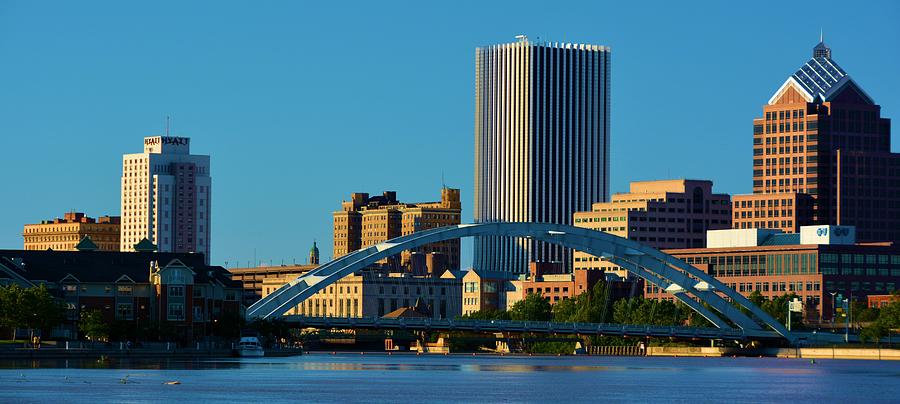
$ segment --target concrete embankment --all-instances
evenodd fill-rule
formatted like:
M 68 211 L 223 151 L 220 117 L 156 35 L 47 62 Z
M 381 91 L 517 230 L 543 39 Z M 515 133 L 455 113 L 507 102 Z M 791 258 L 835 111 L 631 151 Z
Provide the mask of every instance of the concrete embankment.
M 752 349 L 712 347 L 651 347 L 647 347 L 647 356 L 709 357 L 730 356 L 758 356 L 788 358 L 829 359 L 893 360 L 900 360 L 900 349 L 858 348 L 837 347 L 817 348 L 774 348 Z

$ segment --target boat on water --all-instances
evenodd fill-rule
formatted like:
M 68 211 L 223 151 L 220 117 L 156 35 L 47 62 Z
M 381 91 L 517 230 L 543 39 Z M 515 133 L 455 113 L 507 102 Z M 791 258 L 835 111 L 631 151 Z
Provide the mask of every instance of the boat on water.
M 250 336 L 252 337 L 241 337 L 237 347 L 237 355 L 241 357 L 260 357 L 264 356 L 264 350 L 258 338 Z

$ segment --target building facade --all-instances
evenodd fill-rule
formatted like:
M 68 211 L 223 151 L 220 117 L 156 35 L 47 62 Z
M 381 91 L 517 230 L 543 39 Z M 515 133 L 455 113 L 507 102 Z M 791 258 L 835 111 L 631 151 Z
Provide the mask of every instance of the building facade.
M 881 107 L 831 58 L 831 49 L 821 42 L 813 49 L 813 56 L 783 83 L 763 108 L 763 115 L 753 121 L 753 195 L 738 195 L 733 198 L 734 227 L 744 229 L 758 227 L 776 228 L 793 233 L 806 224 L 827 224 L 855 226 L 860 241 L 900 241 L 900 154 L 890 152 L 890 120 L 881 116 Z
M 448 271 L 439 277 L 418 277 L 405 273 L 394 273 L 377 270 L 364 270 L 347 276 L 330 285 L 302 302 L 288 313 L 317 317 L 381 317 L 398 309 L 414 306 L 418 300 L 426 307 L 433 318 L 437 319 L 456 318 L 462 314 L 461 302 L 462 276 L 458 271 Z M 263 281 L 263 298 L 294 278 L 290 276 L 281 278 L 269 278 Z
M 83 312 L 97 310 L 107 324 L 124 324 L 138 332 L 155 327 L 171 330 L 172 336 L 182 340 L 193 340 L 209 334 L 215 322 L 227 316 L 235 318 L 241 315 L 241 284 L 232 280 L 225 268 L 206 265 L 202 256 L 197 254 L 134 252 L 76 251 L 30 251 L 0 250 L 0 286 L 15 284 L 25 288 L 43 285 L 66 306 L 64 326 L 54 331 L 57 336 L 75 338 L 79 336 L 77 322 Z
M 35 224 L 26 224 L 23 229 L 24 245 L 24 250 L 37 250 L 74 251 L 80 242 L 87 236 L 95 244 L 98 250 L 105 251 L 119 251 L 120 223 L 120 216 L 102 216 L 95 219 L 87 216 L 80 212 L 67 212 L 62 219 L 45 220 Z
M 227 270 L 235 281 L 241 282 L 243 288 L 242 301 L 245 306 L 249 306 L 262 298 L 264 294 L 263 284 L 267 281 L 273 279 L 281 280 L 286 279 L 291 280 L 306 273 L 318 267 L 318 264 L 307 264 L 305 265 L 294 265 L 264 266 L 240 268 L 229 268 Z M 288 281 L 284 281 L 280 286 Z
M 578 44 L 534 43 L 523 37 L 518 42 L 478 48 L 475 53 L 475 191 L 474 219 L 476 223 L 500 221 L 509 222 L 539 222 L 571 224 L 573 212 L 589 210 L 592 203 L 606 201 L 609 193 L 608 164 L 610 133 L 609 105 L 610 95 L 610 49 L 604 46 Z M 476 238 L 474 246 L 474 266 L 485 271 L 506 271 L 522 274 L 527 272 L 528 262 L 560 262 L 570 269 L 571 252 L 561 247 L 531 240 L 489 236 Z
M 573 214 L 574 226 L 593 229 L 636 241 L 658 249 L 701 247 L 706 245 L 706 230 L 731 228 L 731 205 L 729 195 L 713 193 L 711 180 L 670 180 L 631 182 L 629 193 L 616 193 L 609 202 L 594 203 L 590 211 Z M 574 251 L 574 266 L 576 270 L 601 269 L 625 277 L 629 277 L 627 271 L 584 252 Z
M 551 305 L 558 303 L 559 301 L 575 297 L 586 291 L 590 290 L 597 282 L 605 278 L 605 271 L 595 270 L 589 270 L 563 271 L 560 264 L 532 263 L 529 266 L 529 277 L 522 284 L 521 294 L 523 298 L 529 294 L 537 294 L 548 299 Z
M 443 187 L 441 191 L 441 198 L 440 202 L 404 203 L 397 200 L 396 192 L 388 191 L 379 196 L 370 197 L 368 193 L 352 193 L 350 201 L 342 202 L 342 210 L 333 212 L 333 243 L 335 259 L 360 249 L 369 247 L 397 237 L 428 229 L 460 224 L 461 210 L 459 189 Z M 401 266 L 409 266 L 411 255 L 415 253 L 426 254 L 433 253 L 446 255 L 451 270 L 459 269 L 460 245 L 459 240 L 449 240 L 424 246 L 381 261 L 395 269 Z
M 749 229 L 710 231 L 709 248 L 673 249 L 663 251 L 713 276 L 746 297 L 755 291 L 769 299 L 791 293 L 797 294 L 804 301 L 804 318 L 812 323 L 832 320 L 834 296 L 839 295 L 861 301 L 871 294 L 884 294 L 896 290 L 900 284 L 900 249 L 890 243 L 856 244 L 852 226 L 802 226 L 799 233 L 783 233 L 779 230 Z M 645 296 L 649 298 L 674 300 L 673 295 L 652 285 L 646 285 Z
M 210 253 L 211 193 L 210 159 L 208 155 L 190 155 L 190 138 L 164 136 L 144 137 L 144 153 L 127 154 L 123 156 L 123 173 L 121 181 L 121 206 L 122 218 L 120 244 L 120 251 L 133 251 L 133 246 L 145 238 L 155 244 L 160 252 L 201 252 L 208 262 Z

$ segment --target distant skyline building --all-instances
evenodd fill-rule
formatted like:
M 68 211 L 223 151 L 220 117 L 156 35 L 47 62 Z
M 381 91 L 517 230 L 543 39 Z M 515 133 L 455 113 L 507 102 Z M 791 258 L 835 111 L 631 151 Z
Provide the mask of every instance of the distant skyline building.
M 210 156 L 190 154 L 190 138 L 165 136 L 144 137 L 144 152 L 123 155 L 123 173 L 121 181 L 121 251 L 133 251 L 135 245 L 145 238 L 155 244 L 159 252 L 174 252 L 179 253 L 194 252 L 204 254 L 206 263 L 210 261 L 211 195 Z
M 706 244 L 707 230 L 731 229 L 731 199 L 729 195 L 713 193 L 713 182 L 708 180 L 675 179 L 671 180 L 641 181 L 631 182 L 629 192 L 613 194 L 610 202 L 594 203 L 590 211 L 574 213 L 574 226 L 596 230 L 633 240 L 654 248 L 703 248 Z M 574 270 L 603 270 L 617 273 L 620 277 L 631 277 L 626 271 L 598 257 L 579 251 L 574 251 Z
M 66 212 L 63 218 L 57 218 L 50 220 L 43 220 L 39 223 L 24 225 L 23 231 L 24 245 L 24 250 L 38 250 L 73 251 L 78 249 L 79 245 L 90 245 L 101 251 L 119 251 L 120 223 L 120 216 L 102 216 L 95 219 L 87 216 L 81 212 Z M 82 243 L 86 236 L 91 241 Z
M 541 222 L 571 224 L 573 212 L 589 210 L 592 203 L 606 201 L 609 193 L 608 177 L 610 130 L 610 49 L 605 46 L 563 43 L 535 43 L 522 36 L 517 42 L 477 48 L 475 54 L 475 145 L 474 218 L 476 223 L 495 222 Z M 474 244 L 474 266 L 481 270 L 526 273 L 530 262 L 561 262 L 566 269 L 571 267 L 571 250 L 545 243 L 491 236 L 476 238 Z
M 381 195 L 370 197 L 368 193 L 352 193 L 350 201 L 343 201 L 340 211 L 333 212 L 333 252 L 336 259 L 357 250 L 375 245 L 394 238 L 420 231 L 446 226 L 460 224 L 461 214 L 460 191 L 454 188 L 442 187 L 440 201 L 410 203 L 398 201 L 396 191 L 386 191 Z M 410 251 L 405 251 L 397 256 L 380 261 L 396 268 L 410 265 L 410 259 L 414 253 L 427 254 L 442 254 L 447 257 L 449 268 L 455 270 L 460 268 L 460 240 L 448 240 L 423 246 Z
M 848 225 L 855 226 L 859 241 L 900 241 L 900 154 L 890 152 L 891 120 L 880 116 L 881 108 L 832 58 L 832 51 L 823 41 L 814 46 L 812 57 L 784 82 L 763 108 L 763 116 L 753 120 L 753 195 L 735 195 L 733 199 L 734 228 L 769 228 L 798 233 L 801 226 L 815 224 Z

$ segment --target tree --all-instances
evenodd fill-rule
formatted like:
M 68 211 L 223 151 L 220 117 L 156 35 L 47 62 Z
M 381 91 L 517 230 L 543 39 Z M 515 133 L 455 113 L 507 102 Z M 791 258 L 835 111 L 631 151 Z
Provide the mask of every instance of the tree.
M 877 342 L 885 336 L 890 334 L 894 330 L 900 328 L 900 294 L 894 292 L 895 299 L 886 305 L 877 310 L 877 317 L 866 326 L 861 332 L 860 337 L 865 340 L 873 340 Z
M 530 293 L 524 299 L 515 303 L 509 312 L 510 318 L 513 320 L 538 321 L 548 321 L 552 319 L 551 306 L 548 299 L 538 294 Z
M 673 302 L 665 300 L 661 301 L 646 299 L 642 297 L 633 297 L 635 298 L 619 300 L 613 305 L 613 321 L 622 324 L 649 325 L 684 325 L 688 321 L 690 309 L 680 303 L 677 304 Z
M 460 316 L 460 319 L 481 320 L 509 320 L 510 318 L 509 312 L 503 310 L 493 309 L 488 308 Z
M 22 300 L 24 305 L 24 313 L 22 313 L 22 326 L 31 330 L 32 336 L 35 329 L 41 330 L 51 328 L 61 323 L 64 319 L 65 309 L 61 303 L 51 295 L 43 284 L 41 286 L 24 289 Z
M 51 328 L 61 323 L 64 318 L 64 307 L 49 292 L 44 285 L 24 289 L 16 284 L 0 288 L 0 325 L 13 329 L 13 337 L 16 328 L 29 328 L 33 337 L 35 329 L 41 330 Z
M 575 298 L 567 298 L 569 299 L 564 299 L 556 303 L 552 308 L 552 312 L 553 320 L 559 322 L 575 322 L 577 307 Z
M 82 311 L 79 323 L 79 331 L 91 341 L 102 340 L 108 338 L 109 332 L 109 328 L 102 318 L 102 313 L 98 310 Z
M 11 328 L 13 335 L 13 339 L 15 339 L 15 330 L 18 324 L 16 320 L 17 316 L 16 311 L 18 308 L 17 301 L 21 288 L 16 284 L 0 288 L 0 327 Z
M 563 300 L 556 303 L 553 307 L 553 317 L 554 321 L 564 322 L 601 323 L 608 321 L 609 313 L 609 304 L 607 283 L 602 279 L 596 283 L 588 290 L 572 298 Z
M 760 304 L 757 305 L 764 311 L 781 323 L 786 325 L 787 319 L 788 302 L 800 296 L 794 293 L 790 293 L 775 297 L 770 300 L 765 300 Z

